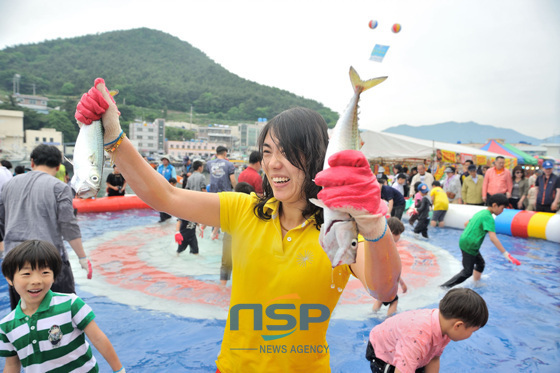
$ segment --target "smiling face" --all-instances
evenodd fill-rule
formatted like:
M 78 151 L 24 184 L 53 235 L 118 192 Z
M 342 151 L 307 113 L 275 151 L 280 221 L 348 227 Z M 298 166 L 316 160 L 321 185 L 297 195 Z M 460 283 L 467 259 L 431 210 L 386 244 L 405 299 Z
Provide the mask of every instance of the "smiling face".
M 54 275 L 52 270 L 47 267 L 43 268 L 39 268 L 36 266 L 33 270 L 30 263 L 26 262 L 23 267 L 18 269 L 14 274 L 13 280 L 7 280 L 10 285 L 14 287 L 17 292 L 26 305 L 24 312 L 29 312 L 34 313 L 37 309 L 54 282 Z
M 306 201 L 302 193 L 302 188 L 305 177 L 305 173 L 289 162 L 284 154 L 283 149 L 279 148 L 273 132 L 269 132 L 266 136 L 263 143 L 263 154 L 262 167 L 273 191 L 275 198 L 284 203 L 292 203 L 305 205 Z

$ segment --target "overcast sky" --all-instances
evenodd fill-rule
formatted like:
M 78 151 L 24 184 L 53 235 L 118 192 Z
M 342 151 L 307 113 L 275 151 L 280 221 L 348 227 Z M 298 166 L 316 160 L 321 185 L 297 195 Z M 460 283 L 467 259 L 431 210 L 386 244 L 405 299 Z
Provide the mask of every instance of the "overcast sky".
M 400 124 L 420 125 L 454 121 L 470 121 L 508 128 L 539 138 L 560 134 L 560 1 L 556 0 L 308 0 L 186 0 L 179 1 L 111 0 L 84 1 L 79 0 L 0 0 L 0 49 L 10 46 L 111 31 L 146 27 L 166 32 L 188 42 L 234 74 L 261 84 L 277 87 L 320 102 L 339 113 L 343 111 L 353 94 L 347 71 L 352 64 L 363 79 L 389 75 L 388 81 L 362 94 L 360 128 L 378 130 Z M 383 63 L 369 61 L 375 43 L 390 45 Z M 402 24 L 402 31 L 395 35 L 389 30 L 394 23 Z M 380 24 L 372 31 L 367 23 L 374 18 Z

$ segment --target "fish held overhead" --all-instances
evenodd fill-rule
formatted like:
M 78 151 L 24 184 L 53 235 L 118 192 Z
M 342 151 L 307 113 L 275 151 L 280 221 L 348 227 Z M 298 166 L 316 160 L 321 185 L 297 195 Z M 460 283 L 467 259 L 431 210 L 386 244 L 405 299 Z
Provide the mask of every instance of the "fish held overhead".
M 320 243 L 329 258 L 333 267 L 344 264 L 351 264 L 356 262 L 356 258 L 358 243 L 358 229 L 355 220 L 347 213 L 330 209 L 321 201 L 316 198 L 310 201 L 323 209 L 324 221 L 320 231 Z M 385 81 L 388 77 L 377 77 L 363 82 L 354 68 L 350 67 L 349 75 L 354 90 L 354 94 L 345 110 L 335 125 L 327 148 L 323 171 L 329 168 L 328 160 L 333 154 L 345 150 L 359 150 L 362 144 L 358 128 L 358 105 L 361 93 Z
M 103 137 L 103 126 L 101 121 L 95 121 L 88 125 L 81 125 L 81 127 L 75 144 L 73 161 L 74 173 L 70 185 L 76 191 L 76 195 L 80 198 L 89 198 L 96 197 L 101 188 L 104 160 Z

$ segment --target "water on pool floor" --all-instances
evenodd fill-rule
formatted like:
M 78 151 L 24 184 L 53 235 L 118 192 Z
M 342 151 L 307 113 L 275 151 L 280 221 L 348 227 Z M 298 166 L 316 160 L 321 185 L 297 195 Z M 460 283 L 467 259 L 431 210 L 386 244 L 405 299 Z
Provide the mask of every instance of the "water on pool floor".
M 77 292 L 93 309 L 97 316 L 96 321 L 111 341 L 128 371 L 149 372 L 215 372 L 215 360 L 220 348 L 229 301 L 229 287 L 223 288 L 219 283 L 219 269 L 221 261 L 221 242 L 205 238 L 200 241 L 201 250 L 198 257 L 184 253 L 177 258 L 173 238 L 174 222 L 158 224 L 158 213 L 146 210 L 80 215 L 79 220 L 86 249 L 94 262 L 94 279 L 88 282 L 73 253 L 70 254 L 78 285 Z M 498 235 L 503 244 L 523 265 L 516 267 L 506 262 L 496 248 L 486 239 L 481 250 L 486 262 L 486 268 L 480 285 L 468 280 L 462 286 L 473 288 L 485 298 L 490 311 L 489 323 L 466 341 L 450 342 L 441 358 L 441 372 L 557 372 L 560 359 L 558 340 L 560 334 L 559 245 L 542 240 L 514 238 Z M 430 229 L 430 240 L 416 239 L 407 227 L 399 247 L 403 261 L 403 278 L 410 284 L 407 294 L 399 294 L 399 311 L 417 308 L 435 308 L 444 293 L 436 286 L 459 270 L 461 257 L 457 244 L 461 231 L 452 229 Z M 371 312 L 372 302 L 362 289 L 350 282 L 334 313 L 327 335 L 331 353 L 332 372 L 368 372 L 370 367 L 364 357 L 369 331 L 385 319 L 386 306 L 376 313 Z M 10 313 L 6 280 L 0 280 L 0 315 Z M 93 350 L 102 371 L 109 371 L 109 367 L 100 354 Z M 0 358 L 0 368 L 5 363 Z

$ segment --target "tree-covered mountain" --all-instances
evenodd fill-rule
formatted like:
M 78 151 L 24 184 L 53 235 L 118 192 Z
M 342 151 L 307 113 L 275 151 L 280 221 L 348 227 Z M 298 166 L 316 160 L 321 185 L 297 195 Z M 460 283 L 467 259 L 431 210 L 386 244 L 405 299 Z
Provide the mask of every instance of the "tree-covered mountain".
M 259 117 L 270 118 L 291 106 L 304 106 L 319 111 L 332 127 L 339 115 L 315 101 L 300 97 L 286 91 L 261 85 L 239 77 L 214 62 L 201 51 L 171 35 L 147 28 L 125 30 L 65 39 L 59 39 L 33 44 L 10 47 L 0 50 L 0 86 L 3 91 L 12 91 L 14 73 L 20 75 L 20 94 L 32 94 L 33 84 L 37 95 L 76 97 L 90 88 L 95 78 L 101 76 L 105 78 L 110 88 L 119 90 L 118 103 L 125 101 L 127 105 L 163 110 L 191 111 L 191 104 L 196 113 L 213 114 L 214 118 L 220 119 L 255 121 Z

